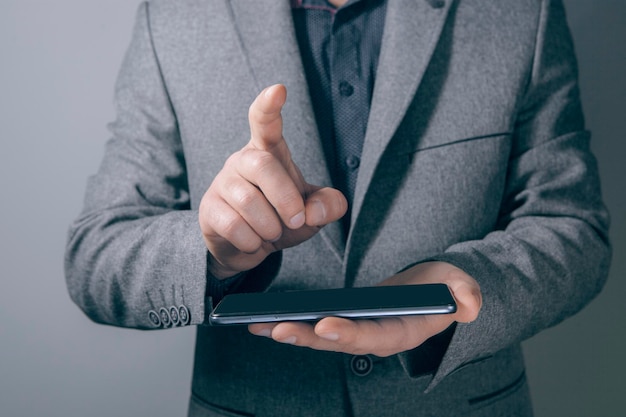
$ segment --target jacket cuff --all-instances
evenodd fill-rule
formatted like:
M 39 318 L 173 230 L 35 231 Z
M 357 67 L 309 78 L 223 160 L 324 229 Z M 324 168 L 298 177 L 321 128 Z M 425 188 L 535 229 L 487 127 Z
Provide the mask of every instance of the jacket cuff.
M 403 368 L 407 375 L 411 378 L 418 378 L 427 375 L 435 375 L 444 357 L 456 328 L 456 323 L 454 323 L 442 332 L 432 337 L 418 347 L 409 351 L 399 353 L 398 357 Z
M 206 276 L 205 309 L 205 315 L 203 325 L 209 325 L 209 316 L 216 304 L 226 295 L 232 293 L 239 293 L 262 292 L 266 290 L 278 274 L 282 261 L 282 250 L 271 254 L 260 264 L 251 270 L 242 272 L 232 277 L 220 280 L 209 273 L 207 268 Z

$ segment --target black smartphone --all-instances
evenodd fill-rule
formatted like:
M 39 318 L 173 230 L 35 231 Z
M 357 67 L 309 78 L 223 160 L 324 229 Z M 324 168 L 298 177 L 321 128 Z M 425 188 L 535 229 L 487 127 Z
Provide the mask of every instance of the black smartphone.
M 334 289 L 232 294 L 225 296 L 214 309 L 210 315 L 210 323 L 217 325 L 244 324 L 283 321 L 313 321 L 330 316 L 349 318 L 373 318 L 389 316 L 436 314 L 447 314 L 456 312 L 456 304 L 446 284 L 423 284 L 420 285 L 384 286 Z

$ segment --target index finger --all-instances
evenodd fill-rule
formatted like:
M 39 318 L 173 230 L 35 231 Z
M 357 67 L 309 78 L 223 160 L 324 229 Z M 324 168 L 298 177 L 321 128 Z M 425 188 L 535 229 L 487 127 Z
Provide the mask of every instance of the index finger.
M 303 197 L 306 193 L 306 184 L 298 168 L 292 160 L 290 151 L 282 133 L 283 125 L 281 112 L 282 108 L 286 101 L 286 89 L 284 85 L 276 84 L 265 89 L 259 94 L 250 107 L 249 112 L 249 120 L 251 135 L 249 146 L 255 149 L 268 152 L 274 156 L 286 170 Z
M 276 84 L 265 89 L 259 94 L 249 108 L 249 122 L 251 134 L 250 145 L 256 149 L 267 151 L 275 155 L 284 165 L 288 165 L 291 160 L 291 155 L 282 134 L 283 125 L 281 112 L 282 108 L 286 101 L 286 88 L 280 84 Z

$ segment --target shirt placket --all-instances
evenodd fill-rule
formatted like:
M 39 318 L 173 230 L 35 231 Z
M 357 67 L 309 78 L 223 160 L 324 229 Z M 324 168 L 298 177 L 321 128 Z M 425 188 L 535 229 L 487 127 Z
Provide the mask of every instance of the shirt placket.
M 361 39 L 361 34 L 357 26 L 351 22 L 341 22 L 341 13 L 337 13 L 333 25 L 330 46 L 330 74 L 334 119 L 335 146 L 337 170 L 340 176 L 340 189 L 347 194 L 348 200 L 352 201 L 356 182 L 365 132 L 367 114 L 363 110 L 363 103 L 367 102 L 367 92 L 362 79 L 363 75 L 359 53 L 359 46 Z

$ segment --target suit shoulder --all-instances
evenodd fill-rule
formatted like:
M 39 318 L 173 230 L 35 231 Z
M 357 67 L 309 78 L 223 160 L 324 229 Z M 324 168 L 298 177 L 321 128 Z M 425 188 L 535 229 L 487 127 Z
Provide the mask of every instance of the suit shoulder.
M 207 39 L 229 30 L 233 24 L 230 9 L 230 3 L 226 0 L 149 0 L 144 3 L 146 18 L 152 34 L 156 43 L 173 44 L 184 44 L 193 40 L 202 35 Z
M 457 3 L 455 13 L 455 26 L 460 26 L 472 31 L 481 32 L 487 32 L 493 36 L 502 36 L 506 38 L 522 37 L 517 42 L 533 42 L 543 11 L 548 3 L 560 3 L 561 0 L 478 0 L 476 1 L 461 1 Z
M 229 5 L 227 0 L 147 0 L 145 3 L 151 20 L 159 21 L 168 21 L 171 23 L 178 23 L 184 25 L 189 24 L 201 18 L 205 18 L 208 16 L 224 16 L 228 15 Z

